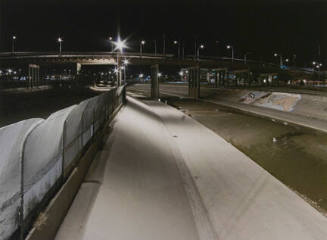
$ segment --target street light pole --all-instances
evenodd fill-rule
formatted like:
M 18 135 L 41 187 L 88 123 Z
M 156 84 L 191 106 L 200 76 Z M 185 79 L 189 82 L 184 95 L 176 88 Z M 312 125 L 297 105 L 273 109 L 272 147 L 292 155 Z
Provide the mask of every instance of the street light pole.
M 110 36 L 109 39 L 111 47 L 111 54 L 113 52 L 114 46 L 113 42 L 111 41 L 113 41 L 113 37 Z
M 195 38 L 194 47 L 194 57 L 196 60 L 197 56 L 197 42 Z
M 14 54 L 15 50 L 15 43 L 16 37 L 14 34 L 12 37 L 12 54 Z
M 275 53 L 274 55 L 275 57 L 279 56 L 280 58 L 280 67 L 284 66 L 283 65 L 283 56 L 281 54 Z
M 143 53 L 143 44 L 144 46 L 146 42 L 143 40 L 140 42 L 140 55 L 142 59 Z
M 120 37 L 119 35 L 116 42 L 114 42 L 114 43 L 116 47 L 115 50 L 117 50 L 117 82 L 120 87 L 121 81 L 121 70 L 119 58 L 119 53 L 121 54 L 123 53 L 123 49 L 126 48 L 127 48 L 125 41 L 126 40 L 122 41 L 120 38 Z
M 247 52 L 246 54 L 245 52 L 244 59 L 244 64 L 248 63 L 247 62 L 247 55 L 251 54 L 251 52 Z
M 179 59 L 180 57 L 180 42 L 179 42 L 175 40 L 173 43 L 176 45 L 177 45 L 177 55 Z
M 157 54 L 157 42 L 158 41 L 154 40 L 154 47 L 155 57 Z
M 197 52 L 197 57 L 198 61 L 200 57 L 200 49 L 203 49 L 204 47 L 204 45 L 202 44 L 198 47 Z
M 57 41 L 58 41 L 59 45 L 59 53 L 61 56 L 62 50 L 62 44 L 63 40 L 60 36 Z
M 166 37 L 164 33 L 163 38 L 163 54 L 165 57 L 166 53 Z
M 227 49 L 231 49 L 232 58 L 232 62 L 234 62 L 234 47 L 230 45 L 227 45 Z
M 124 71 L 124 82 L 126 85 L 126 69 L 129 62 L 128 59 L 126 59 L 123 61 L 124 65 L 124 69 L 123 67 Z

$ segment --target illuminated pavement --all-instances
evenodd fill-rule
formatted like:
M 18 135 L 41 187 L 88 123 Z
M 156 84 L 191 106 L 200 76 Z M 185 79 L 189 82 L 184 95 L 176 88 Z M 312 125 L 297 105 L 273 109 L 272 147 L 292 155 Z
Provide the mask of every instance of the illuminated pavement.
M 96 159 L 57 235 L 57 240 L 68 239 L 138 239 L 142 240 L 163 239 L 226 239 L 230 240 L 251 239 L 257 240 L 296 239 L 324 239 L 327 235 L 327 219 L 319 213 L 306 202 L 246 156 L 209 129 L 175 109 L 158 102 L 149 101 L 144 103 L 128 98 L 128 104 L 119 114 L 110 137 L 104 149 Z

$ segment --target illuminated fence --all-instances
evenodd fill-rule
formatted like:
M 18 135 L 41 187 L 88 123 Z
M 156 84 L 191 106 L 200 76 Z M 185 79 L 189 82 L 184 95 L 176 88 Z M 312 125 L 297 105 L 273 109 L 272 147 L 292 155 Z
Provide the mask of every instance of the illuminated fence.
M 113 115 L 122 105 L 125 97 L 125 87 L 120 87 L 67 108 L 54 113 L 46 119 L 29 119 L 1 128 L 0 129 L 0 240 L 14 239 L 18 239 L 24 235 L 28 230 L 32 222 L 42 209 L 61 186 L 69 175 L 78 162 L 86 146 L 90 143 L 97 132 L 111 119 Z

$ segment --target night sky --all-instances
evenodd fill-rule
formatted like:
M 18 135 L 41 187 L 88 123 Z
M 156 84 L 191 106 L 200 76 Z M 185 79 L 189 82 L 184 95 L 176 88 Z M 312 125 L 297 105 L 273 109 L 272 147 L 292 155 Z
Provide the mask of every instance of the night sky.
M 141 1 L 69 0 L 62 1 L 54 0 L 8 0 L 2 3 L 2 51 L 8 51 L 10 47 L 10 34 L 17 34 L 17 51 L 53 51 L 57 49 L 56 39 L 60 34 L 64 39 L 64 51 L 95 51 L 110 50 L 110 46 L 105 39 L 111 35 L 115 37 L 119 30 L 123 38 L 129 37 L 130 51 L 138 51 L 138 42 L 142 39 L 147 41 L 145 51 L 153 51 L 153 42 L 155 38 L 158 42 L 158 52 L 162 51 L 162 39 L 165 34 L 169 52 L 174 52 L 173 40 L 184 41 L 186 54 L 193 54 L 194 44 L 194 39 L 206 45 L 204 54 L 224 56 L 228 55 L 225 44 L 233 44 L 236 56 L 240 57 L 247 52 L 253 52 L 248 58 L 271 60 L 273 52 L 279 52 L 290 58 L 296 53 L 298 64 L 303 65 L 319 58 L 319 45 L 320 47 L 320 60 L 324 62 L 327 55 L 327 2 L 323 1 L 278 0 L 268 1 L 204 0 L 200 1 L 190 0 Z

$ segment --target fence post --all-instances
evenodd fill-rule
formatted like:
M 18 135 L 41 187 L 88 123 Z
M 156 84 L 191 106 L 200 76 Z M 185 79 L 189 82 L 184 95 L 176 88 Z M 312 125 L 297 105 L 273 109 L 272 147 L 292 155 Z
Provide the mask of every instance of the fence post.
M 84 130 L 83 132 L 84 128 L 84 114 L 85 108 L 82 114 L 81 123 L 81 134 L 80 132 L 81 136 L 81 150 L 84 146 L 84 143 L 83 138 Z
M 93 117 L 92 132 L 92 139 L 94 139 L 95 131 L 95 109 L 93 109 Z
M 20 196 L 20 213 L 19 211 L 20 217 L 20 240 L 24 240 L 24 157 L 25 141 L 24 141 L 22 150 L 21 163 L 20 169 L 21 171 L 21 179 Z
M 62 171 L 61 176 L 62 174 L 61 178 L 62 176 L 62 183 L 64 183 L 64 179 L 65 179 L 64 175 L 64 171 L 65 157 L 65 144 L 66 128 L 66 121 L 65 119 L 63 129 L 62 144 Z

